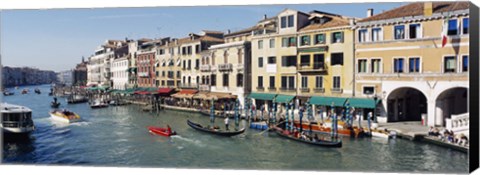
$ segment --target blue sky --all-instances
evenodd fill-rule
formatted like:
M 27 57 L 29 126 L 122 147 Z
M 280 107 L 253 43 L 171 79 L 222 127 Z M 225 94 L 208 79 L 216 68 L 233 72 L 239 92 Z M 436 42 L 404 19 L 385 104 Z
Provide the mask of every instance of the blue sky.
M 274 16 L 286 7 L 306 12 L 317 10 L 349 16 L 363 18 L 368 8 L 373 8 L 376 14 L 405 4 L 407 3 L 369 3 L 351 4 L 345 3 L 343 4 L 320 4 L 241 6 L 208 6 L 184 7 L 112 8 L 70 9 L 28 10 L 5 10 L 1 12 L 1 35 L 2 65 L 7 66 L 23 66 L 36 67 L 41 69 L 59 71 L 71 69 L 80 62 L 83 55 L 86 59 L 94 52 L 95 48 L 102 44 L 108 39 L 125 39 L 125 37 L 132 39 L 170 37 L 177 38 L 184 37 L 189 33 L 197 33 L 204 29 L 211 30 L 225 31 L 229 29 L 233 31 L 252 26 L 266 14 L 269 17 Z

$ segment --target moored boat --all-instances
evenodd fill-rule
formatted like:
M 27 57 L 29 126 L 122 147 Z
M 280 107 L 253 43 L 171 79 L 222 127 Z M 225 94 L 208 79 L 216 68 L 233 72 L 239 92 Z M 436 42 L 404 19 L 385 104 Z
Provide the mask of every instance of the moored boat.
M 88 100 L 85 96 L 81 95 L 69 95 L 66 100 L 68 104 L 69 102 L 69 104 L 82 103 L 87 102 Z
M 325 140 L 319 139 L 313 140 L 298 138 L 291 134 L 287 131 L 277 127 L 275 127 L 275 130 L 278 135 L 292 140 L 309 144 L 318 146 L 331 147 L 338 147 L 336 148 L 342 147 L 342 142 L 341 140 L 335 141 Z
M 79 115 L 75 113 L 64 109 L 65 110 L 54 110 L 49 113 L 52 118 L 58 121 L 64 122 L 67 123 L 72 123 L 80 121 L 81 119 Z
M 393 132 L 389 132 L 384 130 L 372 130 L 371 132 L 371 136 L 373 137 L 385 139 L 389 139 L 394 138 L 396 137 L 396 133 L 392 131 Z
M 16 136 L 19 135 L 27 135 L 35 129 L 35 127 L 32 118 L 32 110 L 26 107 L 22 106 L 5 103 L 1 103 L 1 113 L 2 119 L 0 124 L 0 128 L 2 129 L 5 136 L 12 135 Z
M 22 94 L 27 94 L 28 93 L 28 89 L 23 89 L 21 93 Z
M 35 93 L 40 94 L 41 94 L 41 92 L 37 87 L 34 91 Z
M 106 103 L 104 103 L 100 100 L 98 99 L 96 100 L 89 106 L 93 109 L 100 108 L 104 108 L 110 106 Z
M 174 131 L 170 131 L 172 130 L 168 127 L 166 128 L 157 127 L 153 126 L 149 126 L 148 129 L 150 133 L 154 133 L 155 134 L 169 137 L 170 136 L 178 134 Z
M 6 96 L 14 95 L 14 92 L 6 91 L 7 90 L 3 91 L 3 95 Z
M 228 137 L 237 135 L 242 134 L 245 130 L 245 128 L 243 128 L 237 131 L 223 131 L 218 129 L 214 129 L 206 127 L 204 127 L 201 125 L 197 123 L 192 122 L 188 120 L 187 119 L 187 124 L 191 127 L 195 129 L 200 131 L 217 135 L 221 136 L 225 136 Z

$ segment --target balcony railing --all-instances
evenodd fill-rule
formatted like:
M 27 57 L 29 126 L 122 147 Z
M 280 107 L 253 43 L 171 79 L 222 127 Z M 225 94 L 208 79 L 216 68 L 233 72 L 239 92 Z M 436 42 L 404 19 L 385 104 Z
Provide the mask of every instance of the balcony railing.
M 219 64 L 218 66 L 218 70 L 221 71 L 228 71 L 232 70 L 232 64 L 230 63 L 226 63 L 224 64 Z
M 200 85 L 199 87 L 199 91 L 210 91 L 211 87 L 210 85 L 207 85 L 203 84 L 205 85 Z
M 209 72 L 211 70 L 211 66 L 209 65 L 201 65 L 200 67 L 200 71 L 203 72 Z
M 256 87 L 257 91 L 264 91 L 265 88 L 263 87 L 257 87 L 257 89 Z
M 298 65 L 298 71 L 301 72 L 323 72 L 327 71 L 327 67 L 325 63 L 321 62 L 317 63 L 314 63 L 310 65 L 303 65 L 301 63 L 299 67 Z
M 182 83 L 178 86 L 181 88 L 198 88 L 198 85 L 194 83 Z
M 324 93 L 325 92 L 325 88 L 321 87 L 316 87 L 315 89 L 314 87 L 314 92 L 319 93 Z
M 271 91 L 276 91 L 278 89 L 275 87 L 268 87 L 268 90 Z
M 287 91 L 293 91 L 297 90 L 293 87 L 280 87 L 280 91 L 286 92 Z
M 452 114 L 450 119 L 446 119 L 446 129 L 454 131 L 454 133 L 466 132 L 467 134 L 469 131 L 469 113 L 465 113 L 463 114 L 453 115 Z
M 331 88 L 331 92 L 334 93 L 342 93 L 343 91 L 343 89 L 341 88 Z
M 302 92 L 309 92 L 310 90 L 310 88 L 306 87 L 301 87 L 300 90 Z

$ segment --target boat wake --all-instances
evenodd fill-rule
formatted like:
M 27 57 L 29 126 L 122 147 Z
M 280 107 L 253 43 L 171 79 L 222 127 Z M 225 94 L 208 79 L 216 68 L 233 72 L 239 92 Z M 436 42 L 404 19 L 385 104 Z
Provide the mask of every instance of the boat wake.
M 80 126 L 87 126 L 91 124 L 90 122 L 82 120 L 83 121 L 72 123 L 69 125 Z
M 197 146 L 201 147 L 205 147 L 206 145 L 201 142 L 202 141 L 186 138 L 185 138 L 179 135 L 175 135 L 173 136 L 169 136 L 173 139 L 176 139 L 190 143 L 192 143 Z

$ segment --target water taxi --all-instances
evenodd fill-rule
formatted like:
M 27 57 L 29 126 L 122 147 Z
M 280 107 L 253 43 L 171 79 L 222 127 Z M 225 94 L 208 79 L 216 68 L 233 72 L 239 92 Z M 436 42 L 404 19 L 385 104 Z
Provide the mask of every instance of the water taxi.
M 1 122 L 0 127 L 6 135 L 27 135 L 35 129 L 35 127 L 32 118 L 32 110 L 26 107 L 22 106 L 5 103 L 1 103 L 1 112 L 2 118 Z
M 67 123 L 72 123 L 80 121 L 81 119 L 79 115 L 75 113 L 64 109 L 65 110 L 54 110 L 49 113 L 51 117 L 55 120 Z

